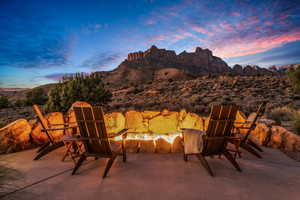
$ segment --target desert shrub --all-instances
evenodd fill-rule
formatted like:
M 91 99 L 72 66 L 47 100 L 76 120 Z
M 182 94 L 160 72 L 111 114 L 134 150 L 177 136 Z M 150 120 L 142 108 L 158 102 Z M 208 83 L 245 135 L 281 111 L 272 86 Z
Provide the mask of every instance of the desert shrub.
M 293 120 L 293 127 L 297 134 L 300 135 L 300 111 L 298 111 Z
M 10 105 L 8 98 L 5 96 L 0 96 L 0 109 L 4 108 L 8 108 Z
M 48 99 L 47 95 L 43 89 L 41 88 L 35 88 L 30 91 L 26 93 L 26 105 L 31 105 L 35 104 L 42 105 L 46 104 L 46 103 Z
M 297 65 L 299 66 L 295 69 L 293 68 L 288 71 L 288 74 L 287 74 L 290 81 L 295 92 L 300 92 L 300 65 Z
M 26 99 L 19 99 L 15 102 L 14 106 L 17 107 L 22 107 L 26 106 L 27 102 L 26 103 Z
M 0 120 L 0 128 L 4 127 L 5 125 L 5 123 L 4 122 Z
M 296 111 L 290 107 L 284 106 L 285 107 L 280 107 L 272 109 L 271 111 L 267 113 L 267 117 L 270 119 L 274 120 L 277 124 L 281 124 L 282 121 L 290 121 L 294 119 L 296 114 Z
M 102 81 L 100 75 L 96 74 L 87 75 L 85 74 L 81 74 L 77 73 L 77 74 L 73 76 L 65 77 L 53 88 L 49 91 L 48 95 L 49 99 L 46 106 L 46 111 L 51 112 L 55 111 L 66 112 L 75 101 L 83 101 L 87 102 L 92 105 L 101 105 L 106 103 L 110 100 L 112 95 L 110 91 L 105 89 Z

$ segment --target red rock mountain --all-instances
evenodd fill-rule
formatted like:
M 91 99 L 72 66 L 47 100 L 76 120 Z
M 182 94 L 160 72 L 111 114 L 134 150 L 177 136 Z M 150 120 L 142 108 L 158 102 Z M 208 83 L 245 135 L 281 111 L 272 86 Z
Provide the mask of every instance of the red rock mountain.
M 189 53 L 185 51 L 177 55 L 175 51 L 157 48 L 156 46 L 152 46 L 151 48 L 143 52 L 141 51 L 128 54 L 128 57 L 114 70 L 110 72 L 100 72 L 103 76 L 106 82 L 113 85 L 122 85 L 125 83 L 132 83 L 136 84 L 160 80 L 184 80 L 194 78 L 200 75 L 204 75 L 209 73 L 218 74 L 226 73 L 231 71 L 231 68 L 220 58 L 212 55 L 211 51 L 207 49 L 203 49 L 198 46 L 194 52 Z

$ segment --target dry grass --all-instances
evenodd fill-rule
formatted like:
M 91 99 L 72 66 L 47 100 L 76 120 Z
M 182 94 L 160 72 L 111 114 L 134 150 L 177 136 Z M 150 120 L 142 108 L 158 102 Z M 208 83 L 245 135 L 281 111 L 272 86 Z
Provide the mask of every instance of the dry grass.
M 284 121 L 290 121 L 294 120 L 297 114 L 297 111 L 289 107 L 285 106 L 284 107 L 280 107 L 272 109 L 268 114 L 267 112 L 267 118 L 274 120 L 278 125 L 282 125 L 280 124 Z
M 298 135 L 300 135 L 300 109 L 296 114 L 293 120 L 293 128 Z

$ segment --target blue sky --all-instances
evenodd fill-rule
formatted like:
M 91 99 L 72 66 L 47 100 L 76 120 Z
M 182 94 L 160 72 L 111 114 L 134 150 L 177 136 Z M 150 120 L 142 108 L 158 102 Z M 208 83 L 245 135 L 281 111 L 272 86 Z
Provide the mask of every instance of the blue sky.
M 215 55 L 224 59 L 230 65 L 237 64 L 256 64 L 262 66 L 279 65 L 300 63 L 300 0 L 142 0 L 112 0 L 108 1 L 100 0 L 96 1 L 88 0 L 83 1 L 75 0 L 0 0 L 0 87 L 31 87 L 55 81 L 64 74 L 69 74 L 77 72 L 88 72 L 114 69 L 132 51 L 147 50 L 153 43 L 160 48 L 174 49 L 178 54 L 184 50 L 193 51 L 198 46 L 211 49 Z

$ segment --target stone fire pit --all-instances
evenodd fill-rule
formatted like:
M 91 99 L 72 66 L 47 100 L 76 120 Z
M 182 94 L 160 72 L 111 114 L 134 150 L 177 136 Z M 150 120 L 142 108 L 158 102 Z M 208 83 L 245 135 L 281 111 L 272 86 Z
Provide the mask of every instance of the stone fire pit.
M 108 133 L 115 133 L 125 128 L 128 128 L 128 136 L 126 141 L 126 145 L 128 152 L 139 152 L 162 153 L 183 152 L 181 133 L 181 128 L 189 128 L 201 130 L 205 130 L 208 123 L 208 119 L 194 113 L 188 112 L 184 109 L 179 112 L 164 110 L 160 111 L 142 111 L 128 110 L 126 113 L 116 112 L 105 114 L 105 121 Z M 29 148 L 35 145 L 40 145 L 46 143 L 48 139 L 45 134 L 41 132 L 41 125 L 33 120 L 29 122 L 23 118 L 8 125 L 0 130 L 0 152 L 5 153 L 18 151 Z M 266 146 L 280 149 L 286 152 L 300 152 L 300 137 L 278 126 L 268 127 L 262 123 L 258 123 L 256 128 L 251 135 L 251 139 L 261 145 L 265 144 Z M 72 109 L 73 106 L 91 106 L 84 102 L 77 102 L 73 104 L 66 116 L 59 112 L 50 113 L 45 116 L 50 123 L 57 124 L 72 122 L 76 121 L 74 113 Z M 243 123 L 246 119 L 243 113 L 237 112 L 236 121 Z M 52 131 L 55 140 L 59 140 L 64 133 L 63 131 Z M 121 138 L 115 138 L 113 143 L 120 143 Z

